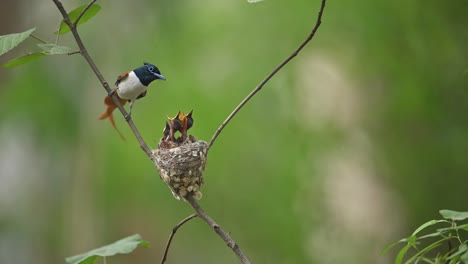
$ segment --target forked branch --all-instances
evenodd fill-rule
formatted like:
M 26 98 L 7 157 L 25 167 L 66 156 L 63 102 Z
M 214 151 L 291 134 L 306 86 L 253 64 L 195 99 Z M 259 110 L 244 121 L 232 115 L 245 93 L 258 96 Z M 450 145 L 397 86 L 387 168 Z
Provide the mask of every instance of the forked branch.
M 220 126 L 214 134 L 209 143 L 209 149 L 212 146 L 217 138 L 226 126 L 247 102 L 258 92 L 262 89 L 264 85 L 303 49 L 312 39 L 315 35 L 321 23 L 321 20 L 325 6 L 327 0 L 321 0 L 321 4 L 317 19 L 311 32 L 298 48 L 282 62 L 269 74 L 260 82 L 250 94 L 245 97 Z M 174 228 L 167 245 L 162 261 L 163 264 L 166 259 L 168 251 L 173 237 L 178 229 L 184 224 L 197 216 L 204 220 L 225 242 L 233 251 L 238 257 L 242 263 L 246 264 L 250 263 L 246 256 L 242 252 L 237 244 L 228 233 L 223 230 L 211 217 L 204 212 L 196 200 L 192 197 L 187 197 L 188 202 L 192 206 L 196 213 L 184 219 Z M 63 17 L 64 22 L 68 25 L 72 33 L 79 48 L 79 52 L 87 62 L 106 91 L 110 93 L 112 90 L 89 54 L 86 49 L 77 30 L 77 25 L 79 21 L 86 12 L 97 0 L 92 0 L 73 23 L 62 4 L 59 0 L 52 0 L 59 10 Z M 132 131 L 136 137 L 142 149 L 151 160 L 152 154 L 150 149 L 146 144 L 131 118 L 128 118 L 127 121 Z M 111 97 L 124 117 L 128 116 L 127 112 L 120 103 L 115 94 Z
M 185 218 L 180 222 L 173 228 L 170 236 L 167 242 L 163 256 L 161 262 L 161 264 L 165 263 L 166 259 L 167 261 L 167 256 L 169 251 L 170 245 L 171 247 L 172 240 L 175 235 L 175 234 L 180 227 L 194 218 L 195 218 L 199 215 L 195 214 L 193 214 Z
M 188 195 L 187 200 L 197 213 L 197 215 L 209 225 L 224 241 L 229 248 L 231 248 L 238 257 L 243 264 L 250 264 L 250 262 L 246 256 L 243 253 L 236 242 L 232 239 L 230 235 L 221 228 L 209 215 L 204 212 L 194 197 L 189 196 Z

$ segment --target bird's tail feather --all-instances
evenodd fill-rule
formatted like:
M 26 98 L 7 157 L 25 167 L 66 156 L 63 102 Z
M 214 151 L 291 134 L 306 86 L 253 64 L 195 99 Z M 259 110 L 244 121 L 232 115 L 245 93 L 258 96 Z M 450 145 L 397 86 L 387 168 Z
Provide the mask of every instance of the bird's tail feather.
M 117 128 L 113 117 L 113 112 L 117 107 L 113 100 L 110 96 L 106 96 L 104 99 L 104 104 L 105 104 L 107 108 L 106 108 L 105 112 L 100 115 L 99 118 L 101 120 L 108 118 L 114 128 L 119 134 L 122 140 L 125 140 L 125 138 L 122 134 Z M 124 105 L 128 101 L 120 98 L 119 98 L 121 104 Z

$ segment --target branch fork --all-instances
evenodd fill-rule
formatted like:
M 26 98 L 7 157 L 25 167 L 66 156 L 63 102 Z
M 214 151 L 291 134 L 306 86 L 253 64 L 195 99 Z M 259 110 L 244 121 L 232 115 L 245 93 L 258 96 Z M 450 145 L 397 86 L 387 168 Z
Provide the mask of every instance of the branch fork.
M 327 0 L 321 0 L 321 4 L 316 21 L 311 31 L 305 40 L 282 62 L 255 87 L 240 103 L 221 124 L 212 137 L 207 147 L 207 151 L 211 148 L 214 143 L 223 130 L 233 118 L 252 97 L 262 89 L 264 85 L 298 54 L 313 38 L 321 24 L 321 20 L 325 6 Z M 166 261 L 168 252 L 173 238 L 177 230 L 183 225 L 196 217 L 200 217 L 204 221 L 217 233 L 219 237 L 223 239 L 227 246 L 232 249 L 239 259 L 241 263 L 246 264 L 251 263 L 243 253 L 236 242 L 231 238 L 230 234 L 224 231 L 209 215 L 204 212 L 194 197 L 189 194 L 186 198 L 187 202 L 192 206 L 196 213 L 189 216 L 183 220 L 173 228 L 172 232 L 167 244 L 161 263 Z M 109 94 L 112 90 L 91 57 L 87 51 L 83 42 L 77 30 L 78 23 L 83 16 L 88 10 L 97 0 L 91 0 L 87 6 L 80 14 L 74 22 L 71 22 L 67 12 L 59 0 L 52 0 L 55 4 L 63 17 L 63 20 L 69 27 L 80 50 L 70 54 L 78 53 L 82 55 L 89 65 L 105 90 Z M 126 121 L 137 139 L 141 148 L 152 161 L 154 161 L 153 153 L 148 146 L 130 117 Z M 116 104 L 123 117 L 129 116 L 128 114 L 118 99 L 116 95 L 112 95 L 112 99 Z

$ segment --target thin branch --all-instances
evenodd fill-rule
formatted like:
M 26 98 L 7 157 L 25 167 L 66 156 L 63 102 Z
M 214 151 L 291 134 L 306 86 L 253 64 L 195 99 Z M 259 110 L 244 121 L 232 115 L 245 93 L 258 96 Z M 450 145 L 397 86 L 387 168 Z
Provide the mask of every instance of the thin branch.
M 45 44 L 47 44 L 47 42 L 38 37 L 33 34 L 30 34 L 30 38 L 31 37 Z
M 195 214 L 195 213 L 187 217 L 177 224 L 172 230 L 172 232 L 167 242 L 163 257 L 161 261 L 161 264 L 165 263 L 165 262 L 167 258 L 168 252 L 171 245 L 172 240 L 175 235 L 175 234 L 180 227 L 189 221 L 198 216 L 199 215 Z
M 75 29 L 78 23 L 82 17 L 88 10 L 97 0 L 92 0 L 80 14 L 77 18 L 73 23 L 75 27 Z
M 58 0 L 52 0 L 55 4 L 61 13 L 63 17 L 64 21 L 69 27 L 73 35 L 82 55 L 88 63 L 106 91 L 109 93 L 112 91 L 107 81 L 106 81 L 87 51 L 83 43 L 75 25 L 71 22 L 69 17 L 61 2 Z M 143 139 L 140 133 L 134 124 L 131 118 L 121 104 L 117 97 L 117 95 L 113 94 L 112 97 L 113 100 L 122 114 L 125 118 L 131 129 L 138 141 L 142 150 L 151 158 L 152 154 L 150 149 L 146 143 Z M 97 0 L 92 0 L 91 4 L 95 2 Z
M 246 264 L 250 264 L 250 262 L 242 252 L 239 247 L 229 234 L 222 229 L 211 217 L 204 212 L 198 203 L 194 198 L 189 196 L 187 199 L 189 203 L 196 211 L 196 215 L 191 215 L 180 222 L 173 230 L 168 242 L 162 262 L 166 261 L 167 254 L 173 237 L 178 228 L 190 220 L 197 216 L 204 220 L 226 243 L 240 259 L 241 263 Z M 322 0 L 320 9 L 316 23 L 311 32 L 304 42 L 287 58 L 268 75 L 233 111 L 217 130 L 210 141 L 209 148 L 210 148 L 224 128 L 243 106 L 279 71 L 303 49 L 314 36 L 321 23 L 321 19 L 325 5 L 326 0 Z M 76 41 L 82 55 L 88 63 L 106 91 L 109 93 L 112 91 L 108 83 L 104 78 L 87 51 L 77 31 L 76 25 L 83 15 L 96 0 L 92 0 L 73 24 L 69 17 L 62 4 L 59 0 L 52 0 L 62 14 L 64 21 L 69 27 Z M 115 93 L 112 98 L 115 103 L 122 114 L 126 119 L 129 125 L 136 137 L 142 149 L 151 160 L 152 156 L 151 151 L 140 135 L 132 120 L 128 115 L 126 111 L 120 103 Z
M 72 55 L 77 54 L 82 52 L 80 50 L 76 50 L 78 51 L 75 51 L 67 53 L 67 55 Z
M 195 198 L 191 196 L 186 197 L 186 198 L 189 203 L 194 209 L 197 213 L 197 215 L 207 223 L 225 242 L 228 247 L 231 248 L 238 257 L 243 264 L 250 264 L 250 262 L 247 258 L 243 253 L 236 242 L 232 239 L 230 235 L 221 228 L 209 215 L 204 212 L 200 206 Z
M 290 55 L 274 69 L 271 73 L 267 75 L 265 79 L 261 81 L 253 91 L 244 98 L 241 102 L 231 113 L 215 132 L 209 143 L 209 147 L 210 149 L 219 135 L 226 126 L 231 120 L 248 101 L 258 92 L 262 89 L 265 84 L 291 60 L 298 55 L 299 52 L 311 41 L 315 34 L 321 24 L 321 20 L 323 13 L 324 7 L 325 9 L 326 0 L 322 0 L 321 5 L 316 22 L 311 32 L 299 47 Z

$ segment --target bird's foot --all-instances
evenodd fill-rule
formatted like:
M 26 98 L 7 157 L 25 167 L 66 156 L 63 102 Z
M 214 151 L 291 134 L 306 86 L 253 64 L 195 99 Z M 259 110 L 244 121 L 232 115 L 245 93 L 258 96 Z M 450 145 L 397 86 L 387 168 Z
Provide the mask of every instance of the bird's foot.
M 129 114 L 125 115 L 124 117 L 127 122 L 131 119 L 131 115 Z
M 108 94 L 109 97 L 111 97 L 116 93 L 117 89 L 113 89 L 115 90 L 110 91 Z

